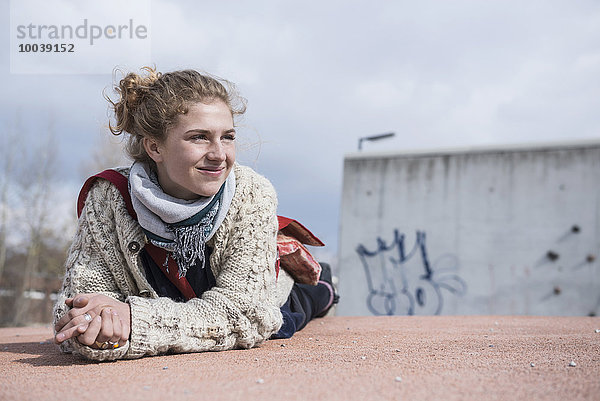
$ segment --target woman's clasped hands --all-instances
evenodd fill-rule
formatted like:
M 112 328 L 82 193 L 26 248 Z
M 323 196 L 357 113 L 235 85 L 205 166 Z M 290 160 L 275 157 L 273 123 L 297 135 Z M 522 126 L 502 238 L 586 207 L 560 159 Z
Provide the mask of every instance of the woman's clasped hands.
M 65 304 L 72 309 L 55 324 L 55 343 L 61 343 L 68 339 L 73 338 L 82 344 L 97 349 L 117 348 L 124 345 L 129 338 L 131 328 L 130 307 L 128 303 L 121 302 L 105 295 L 97 294 L 79 294 L 71 298 L 66 299 Z

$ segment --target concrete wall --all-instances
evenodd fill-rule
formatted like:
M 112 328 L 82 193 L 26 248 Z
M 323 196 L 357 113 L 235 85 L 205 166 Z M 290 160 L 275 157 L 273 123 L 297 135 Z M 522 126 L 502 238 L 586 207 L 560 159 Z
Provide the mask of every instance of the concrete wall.
M 422 152 L 409 154 L 354 154 L 345 157 L 339 256 L 339 289 L 343 299 L 336 312 L 341 315 L 475 314 L 588 315 L 600 312 L 600 141 L 546 145 Z

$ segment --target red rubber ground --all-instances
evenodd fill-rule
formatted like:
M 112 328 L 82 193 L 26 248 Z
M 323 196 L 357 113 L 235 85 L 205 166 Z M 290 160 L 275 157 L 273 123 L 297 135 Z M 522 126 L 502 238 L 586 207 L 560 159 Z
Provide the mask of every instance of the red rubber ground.
M 60 353 L 52 341 L 50 327 L 0 329 L 0 400 L 172 400 L 436 400 L 600 400 L 600 332 L 600 318 L 576 317 L 471 317 L 328 317 L 314 321 L 290 340 L 269 341 L 259 348 L 213 353 L 173 355 L 107 363 L 94 363 Z

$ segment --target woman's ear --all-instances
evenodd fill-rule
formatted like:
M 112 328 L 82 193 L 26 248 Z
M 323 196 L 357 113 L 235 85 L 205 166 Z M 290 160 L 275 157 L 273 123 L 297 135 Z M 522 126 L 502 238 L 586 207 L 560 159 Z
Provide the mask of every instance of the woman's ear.
M 143 140 L 143 145 L 145 150 L 148 155 L 154 162 L 159 163 L 163 161 L 163 158 L 161 153 L 159 144 L 157 140 L 152 138 L 144 137 Z

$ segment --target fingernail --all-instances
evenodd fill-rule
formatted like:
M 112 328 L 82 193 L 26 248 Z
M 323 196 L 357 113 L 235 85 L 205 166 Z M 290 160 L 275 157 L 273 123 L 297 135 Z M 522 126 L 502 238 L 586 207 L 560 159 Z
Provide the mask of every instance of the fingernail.
M 113 315 L 118 316 L 118 313 L 117 312 L 113 310 L 112 313 Z
M 66 334 L 60 333 L 58 335 L 57 333 L 56 339 L 60 341 L 62 341 L 64 339 L 65 335 Z

